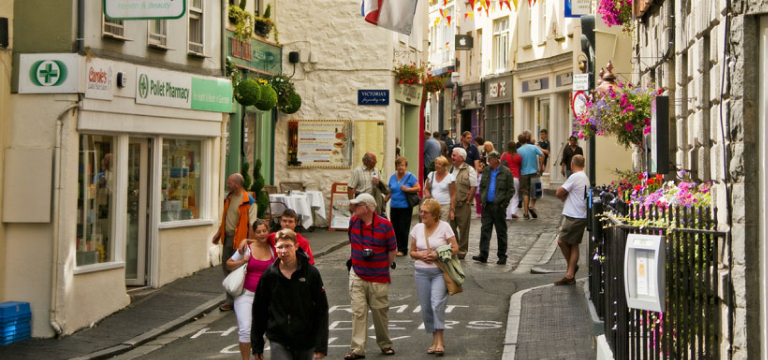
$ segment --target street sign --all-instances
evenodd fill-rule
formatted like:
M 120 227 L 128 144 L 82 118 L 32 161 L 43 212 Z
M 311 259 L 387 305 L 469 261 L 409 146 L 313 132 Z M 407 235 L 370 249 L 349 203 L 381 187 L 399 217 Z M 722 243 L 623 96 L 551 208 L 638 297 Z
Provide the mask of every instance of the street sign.
M 589 90 L 589 74 L 574 74 L 573 77 L 573 91 L 585 91 Z
M 362 90 L 358 89 L 358 105 L 389 105 L 389 90 Z
M 186 11 L 186 0 L 103 0 L 103 11 L 106 18 L 116 20 L 137 20 L 160 19 L 178 19 L 185 15 Z
M 566 4 L 566 12 L 570 11 L 571 17 L 579 17 L 583 15 L 590 15 L 591 7 L 591 0 L 565 0 Z
M 571 104 L 574 116 L 580 115 L 587 111 L 586 104 L 588 100 L 585 91 L 578 91 L 574 93 L 572 100 L 572 104 Z
M 455 49 L 458 50 L 471 50 L 473 47 L 473 38 L 469 35 L 456 35 L 455 38 Z

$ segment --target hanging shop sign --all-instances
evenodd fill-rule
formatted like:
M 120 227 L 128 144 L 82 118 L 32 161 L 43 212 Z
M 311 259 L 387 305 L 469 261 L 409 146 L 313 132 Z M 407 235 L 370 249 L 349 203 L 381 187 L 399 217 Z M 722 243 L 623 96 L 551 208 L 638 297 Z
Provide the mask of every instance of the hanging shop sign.
M 80 74 L 82 73 L 81 67 L 84 66 L 84 58 L 72 53 L 66 53 L 62 54 L 21 54 L 19 64 L 19 82 L 18 93 L 77 93 L 83 87 Z
M 137 20 L 160 19 L 180 19 L 186 12 L 186 0 L 103 0 L 103 11 L 106 18 L 116 20 Z
M 423 92 L 423 85 L 406 85 L 400 84 L 396 85 L 395 92 L 395 100 L 399 102 L 407 104 L 416 106 L 420 106 Z
M 585 91 L 589 90 L 589 74 L 574 74 L 573 77 L 573 91 Z
M 506 76 L 497 78 L 486 80 L 486 96 L 485 101 L 486 105 L 504 103 L 510 102 L 513 100 L 512 93 L 512 76 Z
M 136 77 L 137 81 L 136 92 L 136 103 L 143 104 L 187 109 L 218 112 L 232 112 L 232 88 L 231 81 L 223 79 L 194 77 L 183 73 L 150 68 L 138 67 Z
M 358 105 L 389 105 L 389 90 L 358 90 Z
M 114 76 L 113 68 L 111 64 L 99 59 L 94 58 L 87 62 L 85 76 L 85 97 L 89 98 L 107 100 L 113 100 Z
M 468 35 L 455 35 L 455 49 L 458 50 L 471 50 L 473 47 L 473 40 L 472 36 Z

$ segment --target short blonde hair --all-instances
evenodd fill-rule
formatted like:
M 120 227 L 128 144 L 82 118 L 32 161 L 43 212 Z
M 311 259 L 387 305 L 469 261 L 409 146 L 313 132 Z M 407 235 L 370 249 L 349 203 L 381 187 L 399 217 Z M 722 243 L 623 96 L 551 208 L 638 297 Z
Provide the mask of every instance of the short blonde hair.
M 495 151 L 495 148 L 492 142 L 488 141 L 486 141 L 483 145 L 483 147 L 486 152 L 487 153 L 491 151 Z M 491 150 L 487 150 L 487 147 L 490 146 Z
M 441 206 L 437 200 L 430 198 L 431 199 L 427 199 L 422 203 L 421 208 L 425 210 L 437 220 L 439 221 L 440 217 Z
M 407 167 L 408 163 L 408 162 L 406 158 L 401 156 L 399 157 L 397 157 L 395 161 L 395 165 L 396 167 L 402 163 L 404 163 Z
M 276 234 L 275 239 L 275 243 L 279 240 L 290 240 L 294 245 L 297 243 L 297 239 L 296 234 L 295 232 L 289 229 L 280 229 Z
M 434 161 L 435 164 L 439 164 L 444 167 L 446 167 L 449 165 L 449 161 L 443 156 L 438 156 Z

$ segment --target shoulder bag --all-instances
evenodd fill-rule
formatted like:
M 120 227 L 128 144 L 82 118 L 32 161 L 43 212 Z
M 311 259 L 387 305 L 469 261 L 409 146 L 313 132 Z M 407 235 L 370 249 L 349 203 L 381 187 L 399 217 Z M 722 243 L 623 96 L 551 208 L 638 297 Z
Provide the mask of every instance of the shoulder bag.
M 222 283 L 223 286 L 228 294 L 234 297 L 240 296 L 243 292 L 244 283 L 248 262 L 247 262 L 226 276 Z M 251 253 L 249 248 L 246 253 L 247 254 Z
M 446 270 L 444 265 L 437 259 L 435 263 L 441 271 L 446 285 L 447 290 L 450 295 L 454 295 L 463 292 L 462 286 L 455 282 Z M 429 246 L 429 242 L 428 238 L 426 234 L 426 226 L 424 226 L 423 234 L 424 234 L 428 252 L 431 251 L 431 247 Z
M 415 207 L 420 204 L 421 200 L 417 192 L 404 192 L 406 197 L 407 203 L 410 209 L 411 208 Z M 411 174 L 409 175 L 413 176 L 415 175 Z

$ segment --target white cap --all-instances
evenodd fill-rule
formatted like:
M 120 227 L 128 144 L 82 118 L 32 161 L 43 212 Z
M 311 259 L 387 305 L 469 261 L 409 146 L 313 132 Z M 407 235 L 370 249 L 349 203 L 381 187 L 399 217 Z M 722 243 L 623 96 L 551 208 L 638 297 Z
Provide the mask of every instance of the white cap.
M 360 204 L 372 207 L 376 206 L 375 198 L 374 200 L 373 196 L 367 193 L 363 193 L 359 195 L 354 199 L 349 202 L 354 205 L 360 205 Z

